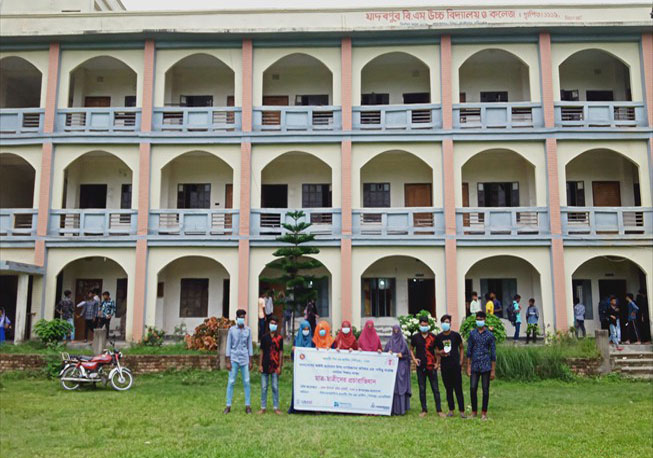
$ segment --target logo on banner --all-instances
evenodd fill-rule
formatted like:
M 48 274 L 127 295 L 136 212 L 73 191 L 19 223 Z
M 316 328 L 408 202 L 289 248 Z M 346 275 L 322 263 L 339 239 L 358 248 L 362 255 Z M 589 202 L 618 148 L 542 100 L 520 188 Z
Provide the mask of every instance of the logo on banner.
M 305 358 L 305 353 L 304 355 L 303 353 L 299 355 L 300 360 L 304 360 Z

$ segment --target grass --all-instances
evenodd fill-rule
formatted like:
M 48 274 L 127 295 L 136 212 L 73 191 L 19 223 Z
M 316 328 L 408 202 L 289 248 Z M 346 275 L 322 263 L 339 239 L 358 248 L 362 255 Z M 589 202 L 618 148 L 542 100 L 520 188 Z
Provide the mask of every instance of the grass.
M 168 355 L 191 354 L 208 354 L 208 352 L 187 349 L 185 343 L 181 342 L 177 342 L 158 347 L 139 344 L 132 345 L 120 350 L 126 355 Z M 65 344 L 54 350 L 49 348 L 37 341 L 29 341 L 15 345 L 10 344 L 0 345 L 0 353 L 23 354 L 35 354 L 46 355 L 55 354 L 58 356 L 60 352 L 67 349 Z M 92 350 L 88 347 L 84 348 L 72 348 L 67 350 L 73 354 L 84 354 L 88 355 L 92 354 Z
M 125 393 L 90 387 L 74 392 L 63 392 L 57 381 L 30 377 L 24 374 L 11 373 L 0 376 L 0 449 L 4 458 L 14 457 L 94 455 L 100 457 L 183 457 L 226 456 L 230 457 L 345 456 L 367 457 L 443 455 L 453 457 L 541 457 L 582 456 L 593 457 L 650 456 L 653 449 L 653 387 L 650 382 L 627 381 L 616 377 L 597 379 L 576 379 L 569 383 L 552 380 L 524 383 L 496 380 L 491 384 L 490 421 L 464 420 L 457 418 L 441 419 L 434 416 L 433 397 L 429 395 L 429 417 L 419 418 L 419 398 L 414 373 L 412 410 L 404 417 L 372 417 L 349 415 L 244 415 L 242 384 L 237 386 L 233 412 L 226 417 L 222 414 L 227 376 L 225 372 L 191 372 L 138 376 L 133 389 Z M 282 406 L 287 409 L 291 390 L 291 373 L 283 372 L 280 389 Z M 252 378 L 252 408 L 259 409 L 260 378 L 254 374 Z M 469 410 L 468 383 L 465 376 L 466 403 Z

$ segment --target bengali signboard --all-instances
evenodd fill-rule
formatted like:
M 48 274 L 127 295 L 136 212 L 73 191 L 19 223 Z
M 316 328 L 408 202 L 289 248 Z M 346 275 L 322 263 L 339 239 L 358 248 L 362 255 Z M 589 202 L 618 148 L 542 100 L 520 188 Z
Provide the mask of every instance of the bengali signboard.
M 294 408 L 300 410 L 328 412 L 390 415 L 391 411 L 398 358 L 387 353 L 342 351 L 307 348 L 296 348 L 294 358 L 294 376 L 293 380 Z

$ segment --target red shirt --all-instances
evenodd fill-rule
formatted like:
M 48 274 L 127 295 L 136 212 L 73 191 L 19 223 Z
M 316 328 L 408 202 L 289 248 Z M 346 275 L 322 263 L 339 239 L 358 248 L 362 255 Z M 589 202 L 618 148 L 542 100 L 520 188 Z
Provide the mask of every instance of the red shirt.
M 273 336 L 268 333 L 261 338 L 261 349 L 263 357 L 262 361 L 263 373 L 270 374 L 276 373 L 280 365 L 280 356 L 283 349 L 283 337 L 277 333 Z
M 436 361 L 435 352 L 435 335 L 430 332 L 424 338 L 421 333 L 414 334 L 411 339 L 411 345 L 415 348 L 416 357 L 420 362 L 420 368 L 425 368 L 428 370 L 434 369 Z

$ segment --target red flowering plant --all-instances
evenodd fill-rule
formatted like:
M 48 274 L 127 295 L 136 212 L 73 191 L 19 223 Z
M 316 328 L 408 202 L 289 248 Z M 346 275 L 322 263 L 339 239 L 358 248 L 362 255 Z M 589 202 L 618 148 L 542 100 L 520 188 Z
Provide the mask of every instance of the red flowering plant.
M 189 349 L 212 351 L 216 351 L 218 347 L 218 334 L 220 329 L 227 329 L 235 324 L 233 321 L 223 318 L 210 317 L 210 318 L 205 319 L 203 323 L 196 327 L 193 335 L 186 335 L 184 339 L 187 347 Z

